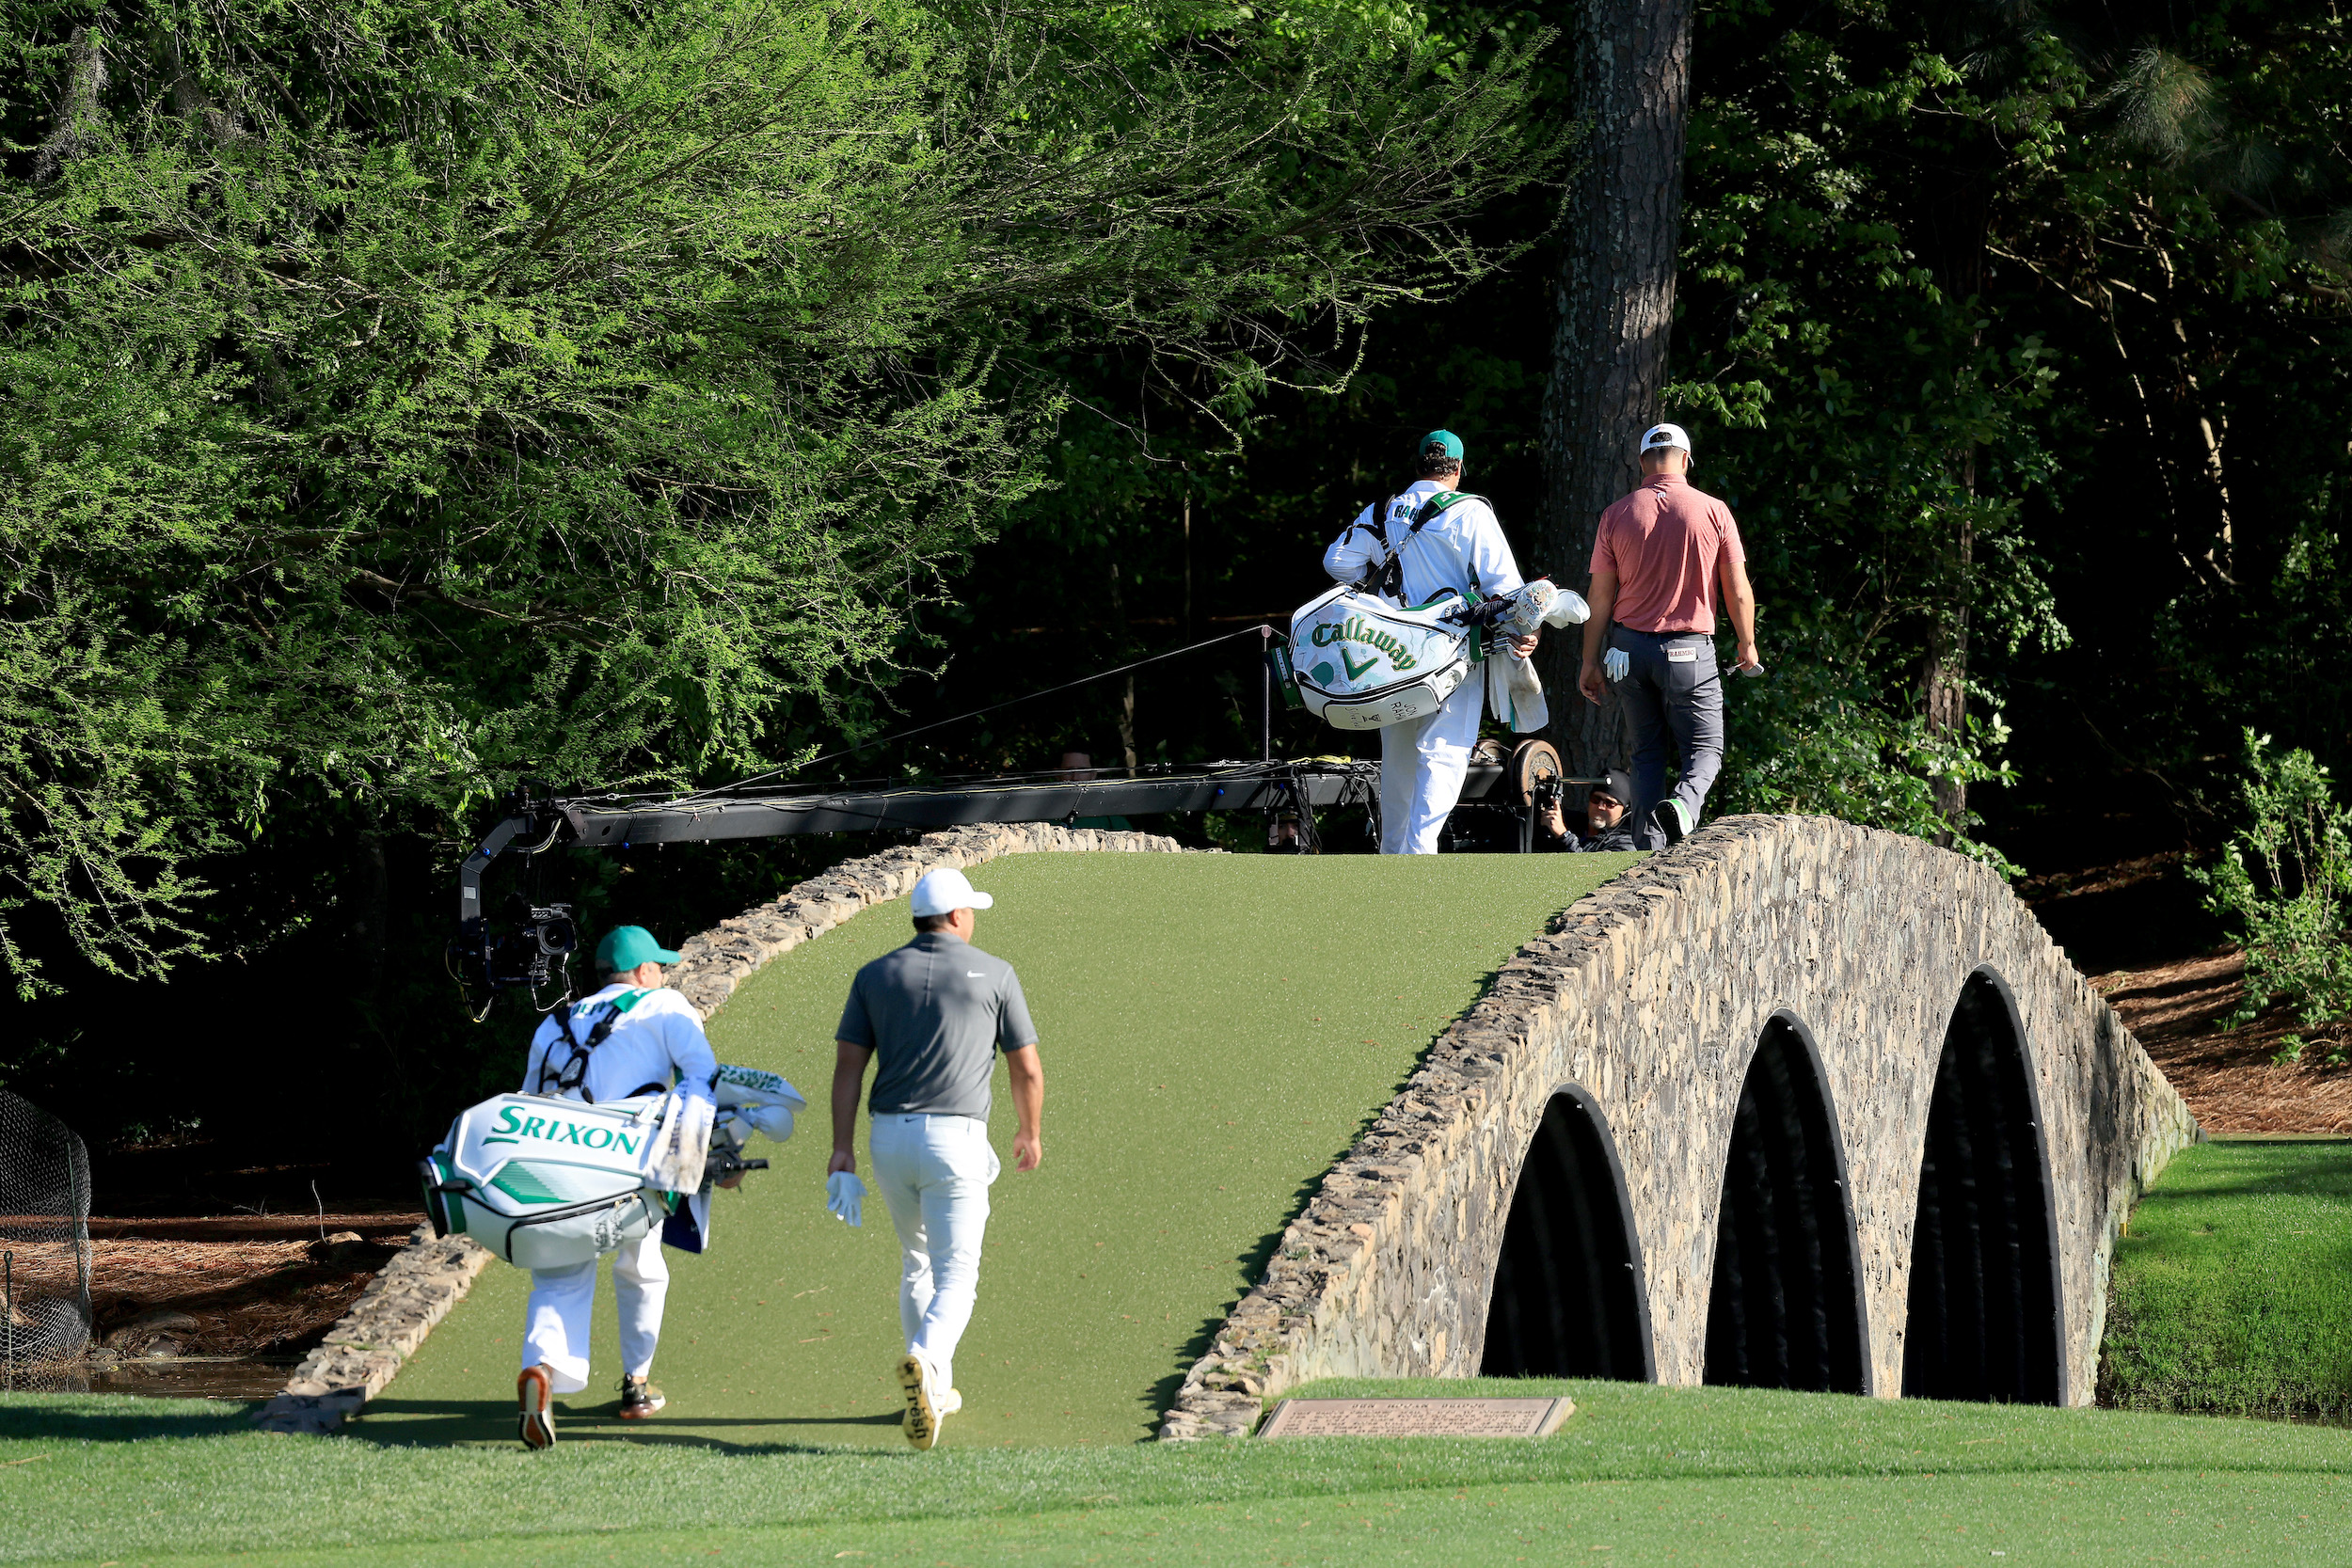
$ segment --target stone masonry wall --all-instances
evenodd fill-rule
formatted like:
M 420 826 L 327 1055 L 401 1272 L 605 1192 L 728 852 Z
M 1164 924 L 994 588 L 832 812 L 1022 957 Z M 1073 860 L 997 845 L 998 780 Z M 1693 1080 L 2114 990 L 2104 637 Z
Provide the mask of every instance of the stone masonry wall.
M 1175 839 L 1140 832 L 1083 830 L 1042 823 L 968 826 L 925 835 L 918 843 L 843 863 L 795 886 L 782 896 L 688 940 L 666 979 L 708 1019 L 744 980 L 774 958 L 834 928 L 866 907 L 905 895 L 924 872 L 941 865 L 969 868 L 1008 854 L 1053 851 L 1182 852 Z M 429 1226 L 422 1226 L 298 1367 L 285 1388 L 255 1418 L 263 1431 L 325 1433 L 339 1429 L 384 1388 L 494 1257 L 468 1236 L 434 1239 Z
M 1734 1106 L 1765 1023 L 1784 1008 L 1809 1027 L 1820 1050 L 1847 1164 L 1858 1234 L 1869 1392 L 1899 1392 L 1912 1221 L 1937 1061 L 1951 1012 L 1971 974 L 1989 969 L 2014 995 L 2053 1168 L 2068 1403 L 2090 1399 L 2114 1236 L 2132 1201 L 2197 1129 L 2187 1111 L 2119 1021 L 1994 873 L 1917 840 L 1821 818 L 1750 816 L 1722 820 L 1595 892 L 1505 964 L 1489 994 L 1444 1035 L 1405 1089 L 1323 1184 L 1184 1386 L 1162 1428 L 1168 1439 L 1248 1432 L 1264 1398 L 1318 1376 L 1473 1376 L 1481 1363 L 1488 1294 L 1519 1166 L 1549 1099 L 1564 1085 L 1581 1085 L 1601 1107 L 1627 1174 L 1660 1382 L 1700 1382 L 1718 1204 Z

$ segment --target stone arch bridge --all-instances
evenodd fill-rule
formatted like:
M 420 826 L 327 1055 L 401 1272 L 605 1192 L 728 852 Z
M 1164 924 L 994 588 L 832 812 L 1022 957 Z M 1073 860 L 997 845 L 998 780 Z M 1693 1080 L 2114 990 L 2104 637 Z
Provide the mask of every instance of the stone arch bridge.
M 1455 1024 L 1285 1233 L 1273 1260 L 1188 1376 L 1162 1428 L 1168 1438 L 1249 1430 L 1265 1397 L 1314 1377 L 1549 1374 L 2074 1404 L 2091 1398 L 2113 1239 L 2133 1200 L 2197 1126 L 2137 1043 L 1998 876 L 1917 840 L 1820 818 L 1748 816 L 1720 821 L 1603 887 L 1503 966 L 1489 995 Z

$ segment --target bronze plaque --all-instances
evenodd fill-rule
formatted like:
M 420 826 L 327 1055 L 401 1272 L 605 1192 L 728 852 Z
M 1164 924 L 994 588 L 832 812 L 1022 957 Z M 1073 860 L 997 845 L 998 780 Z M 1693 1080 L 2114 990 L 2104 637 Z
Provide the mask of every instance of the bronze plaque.
M 1361 1399 L 1292 1399 L 1281 1401 L 1259 1432 L 1261 1437 L 1346 1435 L 1376 1436 L 1539 1437 L 1553 1433 L 1576 1407 L 1567 1398 Z

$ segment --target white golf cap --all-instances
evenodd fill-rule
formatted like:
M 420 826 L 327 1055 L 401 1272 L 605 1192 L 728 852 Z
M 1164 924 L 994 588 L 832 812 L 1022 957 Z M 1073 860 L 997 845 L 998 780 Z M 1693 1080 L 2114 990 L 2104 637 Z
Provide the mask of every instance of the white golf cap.
M 1679 449 L 1687 454 L 1692 451 L 1689 436 L 1681 427 L 1671 423 L 1661 423 L 1650 428 L 1642 438 L 1640 451 L 1645 453 L 1653 451 L 1666 449 Z
M 912 914 L 918 918 L 947 914 L 961 909 L 985 910 L 993 907 L 993 895 L 975 889 L 961 871 L 951 867 L 938 867 L 925 874 L 917 882 L 912 895 Z

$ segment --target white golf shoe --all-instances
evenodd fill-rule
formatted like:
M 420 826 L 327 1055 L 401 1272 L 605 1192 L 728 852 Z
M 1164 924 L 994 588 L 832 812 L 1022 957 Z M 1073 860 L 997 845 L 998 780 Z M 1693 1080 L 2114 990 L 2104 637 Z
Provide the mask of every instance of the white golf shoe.
M 953 1407 L 948 1404 L 949 1392 L 939 1387 L 938 1376 L 926 1358 L 912 1351 L 900 1359 L 898 1375 L 907 1402 L 901 1427 L 912 1448 L 926 1451 L 935 1447 L 944 1419 Z

